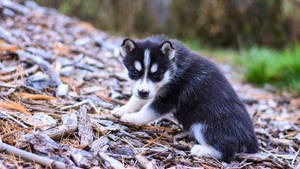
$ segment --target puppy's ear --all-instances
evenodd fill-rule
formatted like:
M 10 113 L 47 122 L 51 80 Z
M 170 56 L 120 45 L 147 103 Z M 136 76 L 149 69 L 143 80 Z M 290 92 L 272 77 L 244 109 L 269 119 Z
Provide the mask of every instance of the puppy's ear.
M 136 43 L 132 40 L 128 38 L 124 39 L 122 44 L 121 47 L 121 52 L 122 56 L 124 56 L 133 51 L 136 47 Z
M 169 60 L 172 60 L 175 56 L 175 50 L 171 42 L 169 41 L 165 41 L 160 45 L 160 49 L 163 54 L 169 58 Z

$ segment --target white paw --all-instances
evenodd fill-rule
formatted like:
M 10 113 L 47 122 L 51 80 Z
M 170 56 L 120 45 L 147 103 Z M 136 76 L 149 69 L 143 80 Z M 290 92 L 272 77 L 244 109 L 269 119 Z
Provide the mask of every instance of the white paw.
M 191 150 L 191 154 L 199 157 L 209 157 L 220 158 L 220 153 L 212 147 L 204 145 L 194 145 Z
M 112 111 L 111 113 L 115 116 L 120 117 L 127 113 L 130 113 L 130 110 L 125 106 L 120 106 L 122 107 L 118 107 L 113 110 Z
M 139 115 L 136 113 L 131 113 L 129 114 L 125 114 L 122 116 L 120 120 L 127 123 L 131 123 L 133 124 L 140 125 L 145 124 L 139 120 Z

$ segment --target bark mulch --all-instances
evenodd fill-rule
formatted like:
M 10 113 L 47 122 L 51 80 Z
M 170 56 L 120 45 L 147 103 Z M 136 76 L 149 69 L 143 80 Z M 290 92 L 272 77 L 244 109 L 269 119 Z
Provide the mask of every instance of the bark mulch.
M 210 158 L 200 158 L 191 155 L 189 151 L 195 141 L 182 133 L 182 128 L 170 114 L 148 125 L 142 126 L 136 126 L 123 123 L 109 113 L 113 108 L 124 104 L 130 96 L 131 91 L 130 84 L 126 81 L 119 54 L 119 46 L 121 39 L 100 31 L 87 23 L 61 15 L 55 10 L 39 6 L 33 2 L 27 0 L 23 3 L 7 0 L 0 0 L 0 132 L 1 137 L 0 148 L 0 168 L 117 168 L 191 168 L 196 167 L 208 169 L 213 168 L 295 168 L 300 165 L 299 153 L 300 133 L 300 110 L 296 108 L 300 103 L 299 99 L 291 99 L 232 80 L 231 81 L 246 105 L 254 123 L 260 146 L 260 153 L 252 155 L 246 154 L 239 154 L 234 162 L 226 163 Z M 224 73 L 228 76 L 232 74 L 225 65 Z

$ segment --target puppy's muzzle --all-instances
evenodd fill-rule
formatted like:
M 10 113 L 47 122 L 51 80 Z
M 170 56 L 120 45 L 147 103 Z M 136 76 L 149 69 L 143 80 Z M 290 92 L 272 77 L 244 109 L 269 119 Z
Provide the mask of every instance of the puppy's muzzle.
M 141 90 L 139 90 L 138 93 L 139 97 L 143 99 L 147 99 L 149 95 L 149 91 Z

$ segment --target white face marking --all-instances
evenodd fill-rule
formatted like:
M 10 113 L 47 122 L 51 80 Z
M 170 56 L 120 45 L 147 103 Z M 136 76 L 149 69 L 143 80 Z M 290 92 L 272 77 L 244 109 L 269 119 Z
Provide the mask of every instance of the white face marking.
M 149 94 L 147 98 L 142 98 L 145 99 L 149 99 L 155 96 L 159 90 L 162 86 L 169 82 L 170 77 L 170 73 L 169 71 L 165 72 L 164 77 L 160 82 L 156 83 L 152 82 L 148 77 L 148 73 L 151 60 L 150 55 L 150 50 L 148 49 L 147 48 L 144 52 L 144 65 L 145 67 L 144 76 L 140 79 L 136 81 L 134 81 L 135 83 L 133 89 L 133 93 L 136 97 L 140 98 L 139 93 L 139 91 L 149 92 Z M 151 67 L 150 71 L 153 73 L 158 70 L 158 66 L 159 65 L 155 64 Z M 135 62 L 135 67 L 137 68 L 140 67 L 136 65 L 136 63 Z
M 158 69 L 158 65 L 157 64 L 153 64 L 150 70 L 151 73 L 153 73 L 157 71 Z
M 139 61 L 135 61 L 134 64 L 134 68 L 135 66 L 136 70 L 141 71 L 142 70 L 142 66 L 140 62 Z
M 164 77 L 161 81 L 157 83 L 153 83 L 152 81 L 146 78 L 146 76 L 145 76 L 141 79 L 137 81 L 136 82 L 133 88 L 133 94 L 139 98 L 138 91 L 148 91 L 149 93 L 148 99 L 149 98 L 151 98 L 155 96 L 161 87 L 170 81 L 170 71 L 166 71 L 164 75 Z
M 150 50 L 148 49 L 147 48 L 144 52 L 144 61 L 145 71 L 145 75 L 147 75 L 149 66 L 150 64 L 150 58 L 151 60 L 150 55 Z

